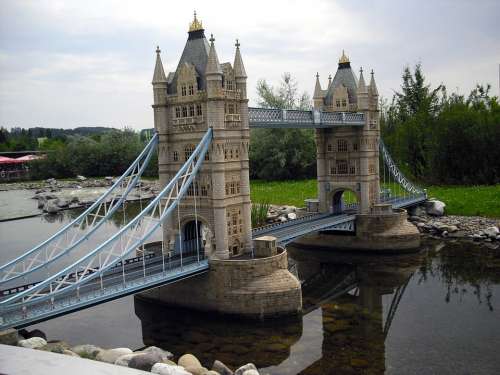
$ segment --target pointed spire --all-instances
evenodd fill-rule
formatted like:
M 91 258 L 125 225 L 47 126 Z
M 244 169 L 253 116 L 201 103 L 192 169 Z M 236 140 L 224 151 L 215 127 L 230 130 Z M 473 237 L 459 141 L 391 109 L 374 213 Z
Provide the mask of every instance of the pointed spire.
M 316 99 L 322 98 L 323 97 L 323 93 L 320 82 L 319 77 L 319 73 L 317 73 L 316 76 L 316 80 L 314 92 L 313 98 Z
M 374 72 L 372 68 L 371 72 L 370 87 L 370 91 L 372 95 L 378 95 L 378 92 L 374 77 Z
M 241 55 L 240 50 L 240 44 L 238 39 L 236 39 L 236 45 L 235 43 L 236 48 L 235 57 L 233 66 L 235 75 L 235 78 L 247 78 L 246 72 L 244 66 Z
M 331 74 L 329 74 L 328 79 L 328 87 L 329 89 L 332 83 L 332 78 Z
M 207 64 L 205 72 L 206 75 L 213 74 L 218 74 L 222 75 L 222 72 L 214 44 L 215 39 L 211 33 L 210 43 L 210 47 Z
M 160 46 L 157 46 L 156 53 L 156 60 L 154 73 L 152 82 L 153 84 L 158 83 L 166 83 L 167 81 L 164 70 L 160 55 L 161 51 L 159 47 Z
M 367 92 L 367 89 L 363 74 L 363 69 L 361 66 L 360 70 L 360 74 L 358 84 L 358 92 L 364 93 Z

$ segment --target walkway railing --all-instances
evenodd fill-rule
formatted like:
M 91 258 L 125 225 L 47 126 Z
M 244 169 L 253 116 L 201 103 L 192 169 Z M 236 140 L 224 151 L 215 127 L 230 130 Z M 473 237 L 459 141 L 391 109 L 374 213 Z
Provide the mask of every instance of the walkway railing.
M 144 210 L 110 238 L 89 253 L 62 270 L 25 291 L 18 293 L 7 299 L 0 301 L 0 312 L 4 314 L 9 311 L 22 311 L 26 314 L 29 307 L 40 308 L 48 305 L 55 309 L 58 298 L 73 293 L 77 302 L 82 298 L 80 294 L 82 288 L 90 282 L 95 282 L 94 287 L 104 294 L 103 277 L 108 270 L 126 259 L 143 244 L 161 226 L 163 221 L 172 214 L 185 194 L 202 165 L 204 158 L 212 139 L 212 129 L 209 129 L 190 157 L 164 189 L 147 206 Z M 158 267 L 161 272 L 166 273 L 164 258 L 163 262 Z M 123 283 L 127 284 L 126 275 L 123 269 Z M 180 262 L 184 262 L 181 253 Z M 144 267 L 144 278 L 146 278 L 146 271 Z M 77 275 L 71 278 L 71 274 Z

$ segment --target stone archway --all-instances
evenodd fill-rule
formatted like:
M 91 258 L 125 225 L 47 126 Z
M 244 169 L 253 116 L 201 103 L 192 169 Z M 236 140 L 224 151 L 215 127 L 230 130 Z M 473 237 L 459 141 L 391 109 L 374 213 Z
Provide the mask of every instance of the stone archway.
M 175 240 L 175 252 L 179 253 L 182 247 L 183 255 L 196 255 L 199 253 L 200 257 L 210 257 L 214 250 L 215 243 L 214 234 L 207 221 L 207 220 L 199 215 L 188 215 L 181 220 L 180 231 L 176 231 Z
M 330 202 L 331 202 L 330 211 L 334 215 L 352 211 L 354 213 L 359 212 L 360 199 L 359 195 L 350 189 L 346 188 L 341 188 L 334 191 L 331 195 Z

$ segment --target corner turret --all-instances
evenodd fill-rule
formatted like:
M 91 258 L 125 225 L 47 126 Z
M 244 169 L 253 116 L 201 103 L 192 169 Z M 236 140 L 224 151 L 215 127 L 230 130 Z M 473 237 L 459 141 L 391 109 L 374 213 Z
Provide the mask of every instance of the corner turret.
M 323 92 L 319 78 L 319 73 L 316 74 L 316 79 L 314 92 L 313 99 L 313 104 L 314 108 L 319 109 L 322 107 L 323 101 Z
M 368 91 L 364 78 L 363 74 L 363 70 L 364 69 L 360 68 L 360 74 L 358 82 L 357 92 L 358 102 L 358 110 L 363 111 L 368 109 Z
M 241 55 L 240 48 L 240 44 L 237 38 L 236 40 L 235 46 L 236 48 L 234 62 L 233 66 L 236 85 L 236 89 L 240 90 L 240 94 L 242 99 L 247 99 L 246 88 L 246 84 L 247 76 Z

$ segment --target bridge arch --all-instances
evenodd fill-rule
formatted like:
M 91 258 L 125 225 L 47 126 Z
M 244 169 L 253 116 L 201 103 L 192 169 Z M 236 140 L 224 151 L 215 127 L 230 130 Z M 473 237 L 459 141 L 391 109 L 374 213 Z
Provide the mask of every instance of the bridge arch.
M 176 235 L 175 246 L 176 253 L 180 251 L 182 242 L 182 249 L 183 253 L 197 253 L 199 248 L 200 256 L 210 257 L 211 253 L 215 250 L 215 245 L 214 232 L 207 219 L 200 215 L 189 214 L 182 217 L 180 224 L 180 236 Z
M 330 203 L 330 212 L 333 214 L 340 214 L 345 212 L 346 210 L 354 212 L 359 212 L 359 207 L 361 200 L 360 194 L 350 187 L 338 187 L 329 194 L 327 199 Z

